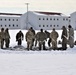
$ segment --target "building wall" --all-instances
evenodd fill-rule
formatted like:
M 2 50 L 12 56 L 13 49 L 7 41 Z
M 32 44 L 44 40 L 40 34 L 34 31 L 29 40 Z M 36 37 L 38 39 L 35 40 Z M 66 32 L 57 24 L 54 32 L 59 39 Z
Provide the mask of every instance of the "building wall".
M 41 28 L 45 30 L 49 30 L 54 28 L 57 29 L 61 29 L 64 24 L 66 27 L 69 25 L 69 21 L 68 16 L 52 15 L 43 15 L 34 13 L 29 11 L 28 14 L 28 26 L 26 25 L 28 29 L 32 26 L 33 28 L 37 30 L 41 29 Z M 24 15 L 24 18 L 25 18 L 26 15 Z M 27 13 L 26 12 L 26 14 L 27 14 Z M 26 19 L 24 19 L 24 20 L 25 20 Z
M 74 29 L 76 29 L 76 12 L 73 12 L 71 15 L 70 13 L 71 21 L 70 23 Z
M 27 29 L 27 28 L 26 25 L 27 27 L 26 22 L 26 16 L 27 14 L 26 13 L 22 15 L 21 18 L 21 29 Z
M 39 28 L 48 29 L 49 30 L 54 28 L 59 29 L 61 29 L 64 24 L 67 28 L 68 22 L 68 17 L 56 16 L 39 16 L 38 19 L 38 26 Z
M 39 29 L 37 27 L 38 22 L 37 22 L 38 20 L 37 20 L 37 15 L 32 12 L 28 12 L 28 22 L 27 22 L 27 13 L 24 14 L 21 16 L 21 25 L 22 27 L 21 27 L 22 29 L 29 29 L 30 27 L 33 27 L 34 29 Z M 27 24 L 28 23 L 28 24 Z
M 14 17 L 4 16 L 0 16 L 0 29 L 3 28 L 16 29 L 20 29 L 21 28 L 20 25 L 20 17 Z
M 0 30 L 2 28 L 17 29 L 30 29 L 28 28 L 32 27 L 36 30 L 42 29 L 41 28 L 45 30 L 49 30 L 54 28 L 59 30 L 60 29 L 61 29 L 63 25 L 67 27 L 69 26 L 67 25 L 71 24 L 74 29 L 76 29 L 76 12 L 72 13 L 70 16 L 60 15 L 47 15 L 43 14 L 45 15 L 42 14 L 30 11 L 28 11 L 28 22 L 27 19 L 27 13 L 24 13 L 24 14 L 20 16 L 14 15 L 15 16 L 9 15 L 0 15 Z

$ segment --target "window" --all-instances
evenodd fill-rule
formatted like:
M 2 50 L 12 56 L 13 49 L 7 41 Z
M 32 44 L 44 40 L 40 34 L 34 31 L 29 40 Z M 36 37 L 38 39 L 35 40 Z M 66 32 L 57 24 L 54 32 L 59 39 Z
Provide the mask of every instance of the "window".
M 48 28 L 48 25 L 47 26 Z
M 45 20 L 45 18 L 42 19 Z
M 38 19 L 41 20 L 41 18 Z
M 49 19 L 52 20 L 52 18 Z
M 0 19 L 1 22 L 3 20 L 1 19 Z
M 2 28 L 2 25 L 1 26 Z
M 48 21 L 48 18 L 47 19 Z
M 17 25 L 16 25 L 17 27 L 19 26 Z
M 59 27 L 59 25 L 56 26 Z
M 6 19 L 5 20 L 6 22 Z
M 52 27 L 52 25 L 49 26 Z
M 65 18 L 62 19 L 65 20 Z
M 10 19 L 9 20 L 10 22 Z
M 42 26 L 45 27 L 45 25 Z
M 57 20 L 59 20 L 58 17 Z
M 54 19 L 55 21 L 55 18 Z
M 14 19 L 13 20 L 14 22 Z
M 14 23 L 13 26 L 14 28 Z
M 41 25 L 38 26 L 41 27 Z
M 7 27 L 7 25 L 4 26 Z
M 55 28 L 55 25 L 54 26 Z
M 18 21 L 18 19 L 15 20 Z
M 68 21 L 68 18 L 65 19 Z
M 9 27 L 11 26 L 10 24 Z

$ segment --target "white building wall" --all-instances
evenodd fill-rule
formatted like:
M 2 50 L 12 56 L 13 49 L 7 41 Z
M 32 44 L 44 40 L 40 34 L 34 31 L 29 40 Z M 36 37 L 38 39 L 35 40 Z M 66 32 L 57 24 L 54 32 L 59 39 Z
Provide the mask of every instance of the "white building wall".
M 38 24 L 37 15 L 30 11 L 28 13 L 28 25 L 27 22 L 27 13 L 23 14 L 21 17 L 21 23 L 22 29 L 29 29 L 31 27 L 35 28 L 33 29 L 38 29 L 37 26 Z
M 72 13 L 71 16 L 59 15 L 49 15 L 41 14 L 36 12 L 28 11 L 28 23 L 27 20 L 27 13 L 23 14 L 22 16 L 12 15 L 0 15 L 0 30 L 2 28 L 17 29 L 30 29 L 28 28 L 32 27 L 36 30 L 38 30 L 42 28 L 42 29 L 46 30 L 50 30 L 54 28 L 59 30 L 60 29 L 61 29 L 63 25 L 67 27 L 69 26 L 67 25 L 71 24 L 74 29 L 76 29 L 76 12 Z
M 26 29 L 26 25 L 27 27 L 26 22 L 26 13 L 22 15 L 21 18 L 21 29 Z
M 29 12 L 28 15 L 28 28 L 33 27 L 34 29 L 38 29 L 37 25 L 38 25 L 37 15 L 32 12 Z
M 53 29 L 53 28 L 57 29 L 61 29 L 63 25 L 67 27 L 69 24 L 68 16 L 52 15 L 47 15 L 37 14 L 34 12 L 30 12 L 29 10 L 28 15 L 28 26 L 26 25 L 28 29 L 31 27 L 32 27 L 37 30 L 42 29 L 40 28 L 47 30 Z M 23 15 L 24 20 L 23 24 L 24 22 L 24 25 L 25 25 L 24 21 L 25 23 L 25 19 L 26 20 L 24 16 L 27 16 L 25 15 Z M 26 14 L 27 14 L 27 13 L 26 12 Z
M 20 29 L 21 28 L 20 21 L 20 17 L 16 17 L 6 16 L 0 16 L 0 29 L 3 28 L 16 29 Z
M 71 19 L 71 23 L 70 23 L 75 30 L 76 28 L 76 12 L 75 12 L 70 15 Z

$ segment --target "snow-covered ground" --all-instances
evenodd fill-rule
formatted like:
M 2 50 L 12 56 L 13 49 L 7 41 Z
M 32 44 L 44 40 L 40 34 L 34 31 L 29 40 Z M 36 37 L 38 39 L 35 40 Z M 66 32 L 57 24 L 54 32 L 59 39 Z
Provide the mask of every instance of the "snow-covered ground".
M 76 55 L 76 46 L 73 48 L 69 48 L 69 45 L 68 48 L 66 51 L 56 51 L 58 50 L 54 51 L 53 50 L 49 51 L 43 51 L 45 50 L 39 51 L 27 51 L 25 50 L 21 51 L 5 50 L 0 49 L 0 75 L 76 75 L 76 57 L 75 59 Z M 12 47 L 17 45 L 17 43 L 15 39 L 15 37 L 16 33 L 20 30 L 10 30 L 11 39 L 10 43 L 10 47 L 11 45 Z M 24 41 L 22 43 L 23 46 L 26 47 L 26 42 L 24 37 Z M 58 41 L 60 39 L 61 31 L 58 31 L 59 35 Z M 24 35 L 25 37 L 26 32 L 27 31 L 23 30 Z M 76 37 L 75 35 L 75 40 L 76 38 Z M 76 35 L 76 31 L 75 34 Z

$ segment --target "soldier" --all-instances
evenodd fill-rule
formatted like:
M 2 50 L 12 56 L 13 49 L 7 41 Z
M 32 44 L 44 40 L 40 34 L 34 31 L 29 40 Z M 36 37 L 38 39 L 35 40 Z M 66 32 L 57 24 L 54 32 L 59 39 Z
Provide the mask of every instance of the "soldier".
M 46 50 L 45 45 L 45 40 L 47 39 L 47 35 L 43 32 L 43 29 L 41 29 L 40 32 L 37 33 L 35 37 L 36 39 L 39 43 L 39 49 L 40 51 L 43 45 L 43 50 Z
M 1 48 L 2 50 L 4 45 L 5 35 L 4 28 L 1 28 L 0 36 L 1 42 Z
M 35 29 L 34 31 L 33 27 L 30 27 L 31 32 L 34 34 L 35 37 Z M 35 39 L 33 37 L 33 42 L 32 46 L 34 46 L 34 43 Z
M 70 24 L 68 27 L 69 33 L 68 31 L 69 36 L 68 39 L 68 43 L 71 49 L 72 48 L 74 47 L 74 30 Z
M 5 44 L 6 48 L 9 48 L 10 38 L 9 30 L 10 29 L 6 28 L 5 33 Z
M 51 46 L 50 43 L 51 43 L 50 32 L 49 32 L 45 30 L 45 32 L 47 36 L 48 39 L 49 37 L 48 42 L 48 46 L 50 47 Z
M 16 41 L 18 41 L 18 45 L 21 45 L 22 43 L 22 39 L 23 41 L 24 36 L 21 30 L 16 34 Z
M 62 29 L 62 33 L 61 37 L 62 41 L 62 49 L 65 50 L 67 49 L 67 30 L 65 26 L 63 26 Z
M 50 33 L 50 37 L 52 40 L 52 49 L 55 50 L 57 49 L 57 39 L 59 35 L 58 34 L 55 30 L 55 28 L 52 29 L 54 30 Z
M 33 31 L 32 33 L 31 29 L 29 29 L 25 36 L 25 37 L 27 44 L 27 48 L 28 50 L 32 50 L 32 46 L 34 37 Z

